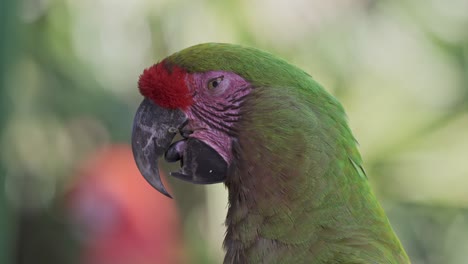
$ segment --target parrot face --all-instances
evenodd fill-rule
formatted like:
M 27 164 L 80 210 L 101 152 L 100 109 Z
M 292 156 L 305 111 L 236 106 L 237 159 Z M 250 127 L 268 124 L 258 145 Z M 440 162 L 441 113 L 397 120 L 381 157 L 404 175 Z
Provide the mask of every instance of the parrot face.
M 189 73 L 177 66 L 163 61 L 145 70 L 141 76 L 139 82 L 140 92 L 146 97 L 138 108 L 134 121 L 132 136 L 132 147 L 136 163 L 141 173 L 152 186 L 165 195 L 170 197 L 160 180 L 157 161 L 163 154 L 168 162 L 181 161 L 181 171 L 170 173 L 174 177 L 197 184 L 207 184 L 221 182 L 225 180 L 229 166 L 232 160 L 232 142 L 236 136 L 235 124 L 240 118 L 242 103 L 252 88 L 248 82 L 238 75 L 228 71 L 210 71 L 198 73 Z M 170 144 L 178 131 L 182 135 L 182 140 Z

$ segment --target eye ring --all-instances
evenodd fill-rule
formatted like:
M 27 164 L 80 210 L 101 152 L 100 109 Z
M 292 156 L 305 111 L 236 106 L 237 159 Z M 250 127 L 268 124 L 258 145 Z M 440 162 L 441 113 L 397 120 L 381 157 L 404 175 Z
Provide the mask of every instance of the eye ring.
M 218 87 L 223 80 L 224 78 L 224 76 L 220 76 L 215 78 L 214 78 L 208 81 L 208 82 L 207 86 L 208 90 L 212 90 Z

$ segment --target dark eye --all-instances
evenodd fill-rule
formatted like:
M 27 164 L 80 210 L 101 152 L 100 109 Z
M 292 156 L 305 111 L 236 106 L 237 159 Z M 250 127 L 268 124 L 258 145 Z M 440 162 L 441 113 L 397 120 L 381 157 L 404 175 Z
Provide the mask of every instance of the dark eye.
M 224 76 L 221 76 L 210 80 L 208 83 L 208 89 L 210 90 L 214 89 L 220 85 L 220 84 L 223 80 Z

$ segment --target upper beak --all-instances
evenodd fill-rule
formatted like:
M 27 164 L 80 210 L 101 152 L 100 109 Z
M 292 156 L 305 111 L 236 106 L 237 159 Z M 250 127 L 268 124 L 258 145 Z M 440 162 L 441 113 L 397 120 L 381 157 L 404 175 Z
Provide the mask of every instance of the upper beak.
M 180 110 L 174 110 L 162 108 L 158 106 L 148 99 L 144 99 L 137 111 L 134 119 L 132 137 L 132 148 L 135 161 L 140 172 L 149 183 L 160 192 L 166 196 L 171 197 L 162 183 L 160 178 L 158 164 L 158 158 L 162 156 L 168 148 L 177 132 L 187 119 L 184 113 Z
M 153 187 L 166 196 L 171 197 L 161 182 L 157 160 L 165 153 L 166 160 L 170 162 L 181 160 L 182 171 L 170 173 L 174 177 L 194 183 L 201 184 L 215 183 L 224 181 L 227 173 L 227 163 L 214 149 L 202 141 L 191 137 L 171 144 L 175 135 L 184 128 L 188 121 L 185 113 L 178 109 L 168 109 L 160 107 L 148 99 L 144 99 L 140 105 L 135 116 L 134 120 L 132 136 L 132 147 L 133 153 L 137 166 L 144 177 Z

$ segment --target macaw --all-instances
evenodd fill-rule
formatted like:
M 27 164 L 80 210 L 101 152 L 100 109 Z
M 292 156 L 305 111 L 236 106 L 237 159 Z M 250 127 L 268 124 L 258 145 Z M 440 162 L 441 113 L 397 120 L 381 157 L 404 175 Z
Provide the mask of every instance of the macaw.
M 391 226 L 384 211 L 372 191 L 363 168 L 356 141 L 349 128 L 343 106 L 306 72 L 282 59 L 258 49 L 231 44 L 207 43 L 190 47 L 175 53 L 143 71 L 138 82 L 139 91 L 145 97 L 136 112 L 133 126 L 132 143 L 134 158 L 141 173 L 152 186 L 165 195 L 170 196 L 160 180 L 157 162 L 163 155 L 168 162 L 180 161 L 181 169 L 170 176 L 196 184 L 224 183 L 228 190 L 229 207 L 225 223 L 227 230 L 223 246 L 226 252 L 223 263 L 410 263 L 407 255 Z M 177 132 L 183 137 L 180 141 L 172 142 Z

